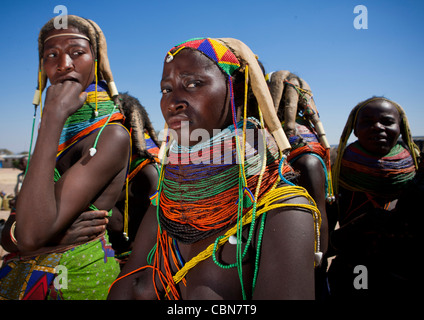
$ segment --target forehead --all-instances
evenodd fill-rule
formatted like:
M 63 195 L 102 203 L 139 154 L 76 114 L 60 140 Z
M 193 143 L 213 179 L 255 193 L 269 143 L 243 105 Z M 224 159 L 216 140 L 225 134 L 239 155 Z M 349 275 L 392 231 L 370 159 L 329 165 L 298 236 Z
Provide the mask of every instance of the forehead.
M 388 101 L 384 100 L 374 100 L 376 101 L 372 101 L 360 109 L 357 116 L 358 120 L 362 118 L 369 117 L 374 117 L 391 116 L 397 119 L 400 119 L 400 115 L 398 110 L 397 107 Z
M 164 63 L 163 76 L 176 69 L 181 73 L 187 74 L 206 73 L 210 75 L 218 74 L 223 75 L 222 71 L 219 68 L 214 62 L 199 51 L 187 48 L 182 50 L 176 55 L 172 61 Z
M 88 37 L 77 28 L 72 26 L 66 29 L 53 29 L 49 31 L 46 35 L 45 39 L 48 39 L 44 44 L 44 49 L 50 47 L 54 46 L 60 43 L 69 43 L 83 45 L 87 45 L 85 46 L 91 45 L 89 41 L 83 38 L 80 38 L 76 36 L 69 35 L 64 35 L 66 34 L 79 34 L 85 37 Z M 52 36 L 61 35 L 59 34 L 64 34 L 63 36 L 59 36 L 49 39 L 48 38 Z

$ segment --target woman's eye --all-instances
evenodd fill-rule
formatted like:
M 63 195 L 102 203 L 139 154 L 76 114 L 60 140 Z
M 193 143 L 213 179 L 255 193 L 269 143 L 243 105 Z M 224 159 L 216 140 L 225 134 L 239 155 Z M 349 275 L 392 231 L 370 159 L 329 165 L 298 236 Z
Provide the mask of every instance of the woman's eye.
M 194 88 L 199 86 L 200 85 L 200 81 L 191 81 L 193 82 L 189 82 L 187 85 L 187 88 Z
M 79 50 L 74 52 L 73 51 L 72 55 L 77 56 L 84 54 L 84 51 Z
M 171 90 L 166 88 L 163 88 L 163 90 L 162 88 L 160 92 L 163 94 L 169 93 Z

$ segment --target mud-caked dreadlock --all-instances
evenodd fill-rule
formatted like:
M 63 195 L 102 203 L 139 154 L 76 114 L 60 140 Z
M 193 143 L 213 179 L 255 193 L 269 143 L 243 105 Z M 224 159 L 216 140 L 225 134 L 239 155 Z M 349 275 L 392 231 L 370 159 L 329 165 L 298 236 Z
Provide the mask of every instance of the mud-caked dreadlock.
M 132 138 L 132 142 L 138 155 L 144 158 L 151 158 L 153 159 L 155 155 L 151 154 L 146 147 L 145 134 L 145 130 L 150 137 L 157 146 L 159 145 L 154 128 L 151 122 L 147 112 L 138 99 L 126 93 L 120 93 L 121 106 L 124 114 L 126 118 L 125 122 L 128 128 L 131 128 L 132 132 L 131 134 Z

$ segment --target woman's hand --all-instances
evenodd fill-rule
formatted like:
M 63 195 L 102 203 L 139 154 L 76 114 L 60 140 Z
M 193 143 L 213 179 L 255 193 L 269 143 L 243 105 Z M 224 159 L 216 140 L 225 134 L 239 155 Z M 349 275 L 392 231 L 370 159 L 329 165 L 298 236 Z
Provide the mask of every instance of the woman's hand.
M 94 239 L 105 231 L 108 223 L 108 212 L 103 210 L 99 211 L 89 211 L 83 212 L 67 230 L 63 237 L 60 239 L 58 239 L 58 245 L 70 245 L 90 241 Z
M 87 93 L 83 92 L 83 88 L 80 83 L 75 81 L 68 80 L 49 86 L 46 92 L 45 104 L 45 108 L 42 112 L 46 114 L 49 112 L 58 112 L 59 118 L 65 120 L 76 111 L 83 105 L 87 97 Z

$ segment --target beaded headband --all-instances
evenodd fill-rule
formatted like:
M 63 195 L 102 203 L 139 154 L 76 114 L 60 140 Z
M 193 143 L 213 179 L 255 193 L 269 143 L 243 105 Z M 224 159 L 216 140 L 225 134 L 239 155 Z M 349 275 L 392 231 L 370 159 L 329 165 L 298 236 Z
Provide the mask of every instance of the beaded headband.
M 197 50 L 201 52 L 214 61 L 226 74 L 231 75 L 238 69 L 241 65 L 239 61 L 232 51 L 225 46 L 221 43 L 214 39 L 208 38 L 194 38 L 180 44 L 171 49 L 168 53 L 166 59 L 166 63 L 172 61 L 174 56 L 183 49 L 189 47 Z

